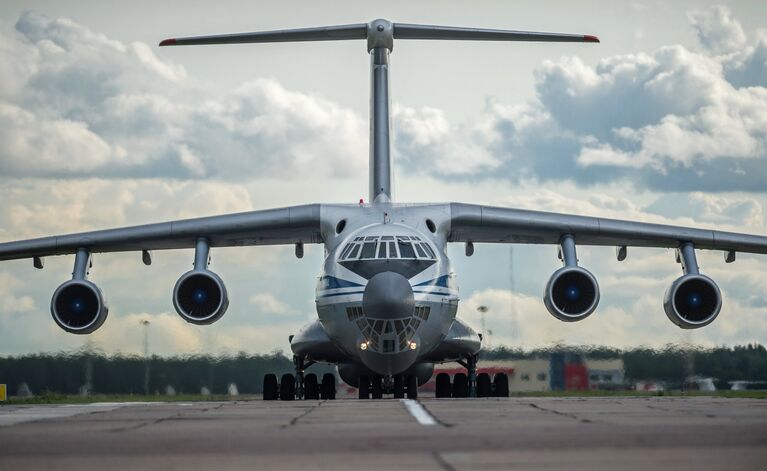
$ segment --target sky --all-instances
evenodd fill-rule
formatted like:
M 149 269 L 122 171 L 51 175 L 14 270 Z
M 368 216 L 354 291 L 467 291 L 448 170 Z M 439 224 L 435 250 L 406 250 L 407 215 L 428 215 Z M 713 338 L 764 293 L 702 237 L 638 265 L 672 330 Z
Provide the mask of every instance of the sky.
M 767 235 L 767 13 L 755 2 L 532 2 L 314 2 L 127 2 L 7 1 L 0 3 L 0 241 L 314 202 L 349 203 L 367 196 L 369 62 L 364 41 L 158 48 L 156 43 L 168 37 L 366 22 L 378 17 L 403 22 L 596 34 L 601 44 L 552 44 L 396 41 L 391 59 L 396 202 L 458 201 L 708 228 Z M 214 250 L 211 268 L 222 276 L 230 292 L 230 310 L 212 326 L 187 325 L 172 310 L 171 291 L 176 279 L 191 267 L 193 251 L 155 252 L 152 267 L 142 265 L 140 254 L 96 254 L 91 275 L 110 301 L 109 319 L 95 334 L 85 337 L 62 332 L 49 317 L 50 295 L 71 274 L 73 257 L 50 257 L 41 272 L 27 260 L 0 263 L 0 354 L 70 351 L 87 346 L 109 353 L 139 354 L 142 348 L 142 320 L 149 320 L 150 351 L 161 355 L 288 351 L 288 336 L 314 318 L 314 284 L 324 256 L 322 246 L 307 246 L 304 259 L 295 259 L 292 246 Z M 478 305 L 489 306 L 485 321 L 490 345 L 530 348 L 560 343 L 630 347 L 686 342 L 707 346 L 767 342 L 767 257 L 739 254 L 735 264 L 725 264 L 721 252 L 698 252 L 702 271 L 718 282 L 725 298 L 722 313 L 712 325 L 696 331 L 682 331 L 669 322 L 662 310 L 663 291 L 682 273 L 670 249 L 630 249 L 627 261 L 616 262 L 613 248 L 579 247 L 579 261 L 599 279 L 603 297 L 595 314 L 579 323 L 562 323 L 547 313 L 540 298 L 548 277 L 559 267 L 555 247 L 487 245 L 467 259 L 460 245 L 448 248 L 461 288 L 460 316 L 479 329 Z

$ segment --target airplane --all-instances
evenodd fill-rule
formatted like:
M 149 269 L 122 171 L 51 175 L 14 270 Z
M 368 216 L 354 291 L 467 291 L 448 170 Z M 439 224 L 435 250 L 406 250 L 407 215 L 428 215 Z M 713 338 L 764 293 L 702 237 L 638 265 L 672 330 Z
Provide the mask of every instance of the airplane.
M 92 253 L 140 251 L 144 265 L 152 264 L 152 250 L 194 249 L 194 268 L 180 276 L 172 290 L 173 307 L 186 322 L 202 326 L 219 320 L 230 304 L 223 278 L 209 269 L 211 248 L 292 244 L 297 258 L 302 258 L 305 244 L 324 244 L 325 258 L 316 287 L 316 319 L 289 337 L 296 374 L 264 375 L 265 400 L 335 399 L 335 376 L 327 373 L 321 380 L 304 370 L 318 362 L 336 365 L 340 379 L 357 389 L 360 400 L 391 394 L 396 398 L 417 398 L 419 386 L 431 378 L 436 363 L 458 362 L 467 373 L 436 376 L 436 397 L 508 396 L 508 376 L 477 374 L 477 358 L 483 342 L 480 335 L 456 315 L 459 298 L 457 279 L 447 254 L 448 243 L 465 243 L 465 256 L 471 256 L 477 243 L 542 244 L 556 245 L 562 265 L 545 284 L 543 300 L 548 312 L 565 323 L 583 320 L 595 311 L 601 296 L 596 276 L 579 265 L 575 246 L 615 246 L 618 262 L 626 259 L 629 246 L 674 249 L 683 274 L 668 287 L 662 303 L 669 321 L 683 329 L 697 329 L 713 323 L 722 308 L 722 294 L 714 281 L 700 272 L 696 257 L 696 249 L 724 251 L 725 263 L 735 262 L 737 252 L 767 254 L 767 237 L 763 236 L 463 203 L 400 203 L 392 201 L 391 123 L 389 89 L 389 61 L 395 40 L 454 40 L 574 42 L 599 43 L 597 36 L 404 24 L 378 19 L 368 23 L 271 31 L 166 39 L 159 46 L 312 41 L 366 40 L 371 72 L 369 179 L 369 202 L 356 204 L 311 204 L 0 243 L 0 260 L 32 259 L 34 268 L 43 269 L 45 256 L 74 254 L 73 277 L 54 290 L 50 310 L 54 321 L 61 329 L 74 334 L 91 334 L 105 322 L 109 310 L 103 293 L 88 277 Z

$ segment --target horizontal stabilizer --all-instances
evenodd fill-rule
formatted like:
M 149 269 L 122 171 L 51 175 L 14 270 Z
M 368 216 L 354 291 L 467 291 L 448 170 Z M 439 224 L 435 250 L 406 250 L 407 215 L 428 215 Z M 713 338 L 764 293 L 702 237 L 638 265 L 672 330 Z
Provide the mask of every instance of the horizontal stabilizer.
M 370 39 L 379 34 L 388 34 L 390 39 L 451 40 L 567 42 L 600 42 L 596 36 L 572 34 L 505 30 L 468 28 L 396 23 L 391 23 L 385 20 L 376 20 L 370 23 L 366 23 L 321 27 L 269 31 L 164 39 L 159 46 L 253 43 L 350 40 L 355 39 Z
M 556 33 L 487 29 L 451 27 L 395 23 L 393 33 L 394 39 L 448 40 L 509 41 L 569 42 L 600 42 L 596 36 L 586 35 Z
M 313 41 L 325 41 L 359 39 L 367 39 L 367 24 L 353 24 L 348 25 L 269 31 L 190 37 L 166 39 L 159 44 L 161 46 L 190 45 L 227 44 L 250 43 L 290 42 Z

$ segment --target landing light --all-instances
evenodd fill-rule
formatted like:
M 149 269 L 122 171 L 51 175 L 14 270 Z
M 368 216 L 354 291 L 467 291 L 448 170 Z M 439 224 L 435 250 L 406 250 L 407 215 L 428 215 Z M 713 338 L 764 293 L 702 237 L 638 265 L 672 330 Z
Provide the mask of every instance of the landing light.
M 367 350 L 368 346 L 368 342 L 362 342 L 360 345 L 360 349 L 364 351 L 365 350 Z
M 410 342 L 410 344 L 409 345 L 411 350 L 415 350 L 417 348 L 417 344 L 414 342 Z

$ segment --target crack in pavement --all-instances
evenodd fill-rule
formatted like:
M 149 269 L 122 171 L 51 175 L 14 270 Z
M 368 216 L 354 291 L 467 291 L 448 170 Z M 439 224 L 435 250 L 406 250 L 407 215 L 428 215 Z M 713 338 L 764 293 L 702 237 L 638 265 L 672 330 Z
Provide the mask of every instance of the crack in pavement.
M 446 471 L 456 471 L 456 468 L 451 465 L 451 464 L 447 462 L 440 452 L 435 451 L 431 453 L 435 460 L 440 467 L 442 469 Z
M 545 412 L 570 418 L 578 421 L 582 423 L 592 423 L 596 422 L 590 419 L 582 418 L 574 414 L 565 412 L 559 411 L 555 409 L 551 409 L 542 407 L 534 403 L 528 403 L 528 405 L 535 409 Z
M 327 401 L 320 401 L 319 403 L 311 407 L 305 411 L 301 414 L 295 417 L 287 424 L 283 424 L 280 428 L 287 428 L 295 425 L 302 419 L 314 411 Z

